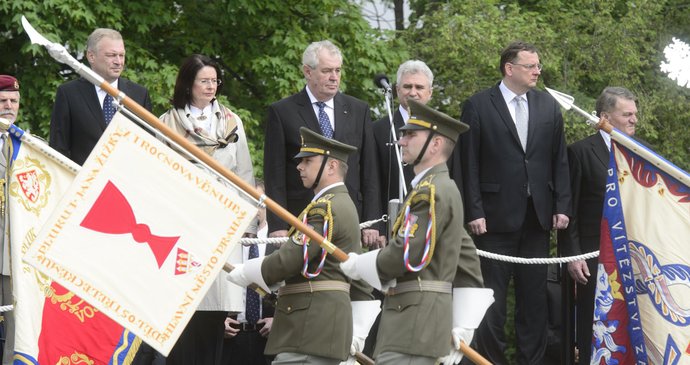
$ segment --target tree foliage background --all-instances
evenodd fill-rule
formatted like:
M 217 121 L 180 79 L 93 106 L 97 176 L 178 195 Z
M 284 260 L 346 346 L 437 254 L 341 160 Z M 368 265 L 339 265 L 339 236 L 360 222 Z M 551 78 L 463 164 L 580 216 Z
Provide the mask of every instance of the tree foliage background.
M 345 57 L 342 90 L 367 101 L 379 112 L 382 98 L 371 81 L 374 74 L 384 71 L 393 76 L 399 63 L 408 58 L 418 58 L 428 63 L 436 75 L 433 105 L 454 116 L 459 116 L 461 104 L 468 96 L 495 83 L 500 79 L 498 56 L 502 48 L 512 40 L 521 39 L 537 44 L 545 67 L 539 87 L 548 86 L 575 96 L 577 104 L 586 110 L 593 110 L 595 98 L 606 85 L 618 85 L 630 88 L 639 98 L 640 120 L 638 134 L 653 145 L 660 153 L 687 170 L 690 165 L 690 136 L 686 127 L 690 122 L 690 90 L 679 87 L 659 71 L 663 48 L 675 36 L 687 42 L 690 38 L 690 1 L 686 0 L 446 0 L 383 0 L 376 2 L 400 12 L 404 3 L 411 9 L 407 22 L 396 21 L 396 30 L 374 29 L 362 15 L 361 6 L 372 0 L 306 0 L 291 2 L 228 0 L 205 2 L 194 0 L 105 1 L 61 0 L 31 1 L 0 1 L 0 15 L 5 21 L 0 24 L 0 72 L 16 75 L 22 83 L 22 102 L 19 125 L 47 138 L 55 90 L 60 83 L 77 77 L 72 71 L 57 63 L 42 48 L 31 45 L 20 24 L 20 15 L 25 15 L 36 28 L 50 39 L 66 45 L 77 59 L 83 59 L 86 37 L 95 27 L 110 27 L 122 31 L 127 49 L 127 69 L 123 75 L 148 87 L 154 101 L 154 114 L 159 115 L 168 108 L 179 64 L 192 53 L 203 53 L 215 58 L 222 66 L 224 83 L 220 99 L 240 114 L 245 123 L 258 173 L 263 162 L 263 119 L 267 105 L 301 89 L 304 83 L 300 69 L 302 51 L 309 42 L 329 38 L 341 47 Z M 579 116 L 565 111 L 567 139 L 570 143 L 592 132 Z

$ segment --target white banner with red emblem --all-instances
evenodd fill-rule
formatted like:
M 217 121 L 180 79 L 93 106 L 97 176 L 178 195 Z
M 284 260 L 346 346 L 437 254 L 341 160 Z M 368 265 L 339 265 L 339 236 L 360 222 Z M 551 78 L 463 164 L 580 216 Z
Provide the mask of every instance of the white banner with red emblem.
M 194 165 L 120 114 L 116 114 L 64 197 L 37 237 L 25 259 L 42 272 L 83 298 L 144 340 L 161 353 L 167 355 L 249 224 L 256 214 L 256 207 L 211 175 Z

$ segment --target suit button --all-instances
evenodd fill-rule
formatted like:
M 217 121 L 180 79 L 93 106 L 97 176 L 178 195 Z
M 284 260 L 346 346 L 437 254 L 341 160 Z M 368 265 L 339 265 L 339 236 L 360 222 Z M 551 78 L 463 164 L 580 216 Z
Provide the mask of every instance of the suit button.
M 291 310 L 291 306 L 288 306 L 287 309 L 288 312 L 292 311 Z
M 398 305 L 397 308 L 399 310 L 401 310 L 401 305 Z

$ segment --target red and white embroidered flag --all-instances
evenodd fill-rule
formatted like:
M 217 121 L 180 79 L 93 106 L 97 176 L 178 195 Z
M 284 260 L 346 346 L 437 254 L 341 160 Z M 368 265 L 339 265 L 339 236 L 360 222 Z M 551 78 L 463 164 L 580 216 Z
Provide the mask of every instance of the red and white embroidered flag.
M 123 116 L 116 114 L 62 200 L 37 237 L 25 259 L 41 271 L 80 296 L 140 337 L 161 353 L 167 355 L 254 216 L 257 210 L 253 204 L 206 172 L 196 166 Z
M 12 261 L 12 290 L 14 298 L 15 340 L 13 357 L 15 364 L 54 364 L 85 363 L 97 365 L 125 365 L 130 364 L 141 341 L 130 332 L 82 299 L 21 260 L 41 228 L 72 182 L 80 167 L 43 143 L 15 126 L 11 126 L 8 140 L 9 150 L 7 197 L 8 210 L 6 214 Z

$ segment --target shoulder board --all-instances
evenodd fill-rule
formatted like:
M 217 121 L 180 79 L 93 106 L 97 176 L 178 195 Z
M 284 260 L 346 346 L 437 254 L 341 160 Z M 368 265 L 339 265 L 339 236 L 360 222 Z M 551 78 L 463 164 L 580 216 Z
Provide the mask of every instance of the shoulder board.
M 316 203 L 330 202 L 331 200 L 335 195 L 336 194 L 328 193 L 330 194 L 325 194 L 320 197 L 316 200 Z

